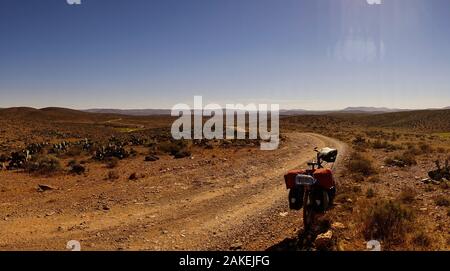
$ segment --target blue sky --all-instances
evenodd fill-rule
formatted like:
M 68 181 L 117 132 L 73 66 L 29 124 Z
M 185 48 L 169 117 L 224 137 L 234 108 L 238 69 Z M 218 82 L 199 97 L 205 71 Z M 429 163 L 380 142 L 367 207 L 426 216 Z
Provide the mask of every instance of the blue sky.
M 336 109 L 352 106 L 379 106 L 409 108 L 421 108 L 450 106 L 450 0 L 384 0 L 381 5 L 368 5 L 366 0 L 83 0 L 81 5 L 68 5 L 65 0 L 0 0 L 0 107 L 21 106 L 43 107 L 56 106 L 75 108 L 170 108 L 178 102 L 193 103 L 193 95 L 203 95 L 205 102 L 228 103 L 279 103 L 281 108 Z

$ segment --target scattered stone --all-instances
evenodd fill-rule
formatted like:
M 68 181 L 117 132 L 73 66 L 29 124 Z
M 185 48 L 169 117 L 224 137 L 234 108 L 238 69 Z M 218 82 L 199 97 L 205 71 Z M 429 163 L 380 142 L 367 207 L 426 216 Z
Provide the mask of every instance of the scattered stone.
M 145 157 L 145 161 L 150 162 L 156 161 L 159 160 L 159 157 L 158 157 L 154 155 L 149 155 Z
M 431 179 L 429 178 L 425 178 L 427 179 L 422 179 L 422 182 L 427 184 L 430 183 Z
M 333 224 L 332 222 L 331 228 L 335 230 L 339 230 L 347 228 L 346 227 L 345 225 L 339 222 L 334 222 Z
M 333 231 L 329 230 L 325 233 L 319 234 L 315 240 L 314 242 L 314 246 L 319 250 L 330 250 L 330 249 L 332 246 Z
M 282 212 L 278 214 L 282 217 L 286 217 L 288 214 L 288 212 Z
M 230 250 L 241 250 L 243 245 L 241 245 L 243 244 L 238 242 L 236 243 L 235 243 L 230 246 Z
M 54 215 L 56 212 L 52 211 L 47 213 L 44 215 L 47 217 Z
M 50 185 L 42 184 L 38 184 L 38 192 L 50 191 L 51 190 L 56 190 L 57 188 Z

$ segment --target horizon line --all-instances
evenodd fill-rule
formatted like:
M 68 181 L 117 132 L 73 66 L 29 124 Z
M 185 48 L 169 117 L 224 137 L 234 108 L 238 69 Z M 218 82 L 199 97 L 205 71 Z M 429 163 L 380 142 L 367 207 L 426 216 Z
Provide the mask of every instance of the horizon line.
M 400 108 L 380 106 L 347 106 L 347 107 L 336 109 L 315 109 L 293 108 L 290 109 L 286 108 L 280 108 L 279 111 L 301 111 L 318 112 L 341 111 L 345 110 L 352 109 L 356 111 L 359 109 L 372 109 L 376 110 L 385 109 L 386 111 L 391 110 L 402 111 L 437 110 L 441 110 L 450 109 L 450 106 L 439 107 L 417 108 Z M 103 107 L 81 108 L 58 106 L 47 106 L 43 107 L 23 106 L 13 106 L 9 107 L 0 107 L 0 110 L 6 109 L 21 108 L 26 108 L 40 110 L 54 108 L 74 110 L 78 111 L 101 110 L 111 110 L 130 111 L 159 110 L 167 110 L 169 111 L 173 108 L 125 108 Z M 224 109 L 226 107 L 221 107 Z

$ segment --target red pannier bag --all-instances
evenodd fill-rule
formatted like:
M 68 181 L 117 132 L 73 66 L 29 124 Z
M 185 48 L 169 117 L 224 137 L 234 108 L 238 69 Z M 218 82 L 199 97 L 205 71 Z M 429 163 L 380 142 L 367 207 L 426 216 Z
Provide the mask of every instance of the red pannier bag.
M 295 187 L 295 179 L 298 174 L 306 174 L 306 171 L 304 170 L 290 170 L 289 172 L 284 175 L 285 183 L 286 183 L 286 187 L 287 189 L 291 189 Z
M 314 173 L 313 172 L 313 177 L 319 182 L 319 186 L 327 190 L 332 188 L 335 186 L 335 182 L 333 178 L 332 171 L 329 169 L 316 169 Z

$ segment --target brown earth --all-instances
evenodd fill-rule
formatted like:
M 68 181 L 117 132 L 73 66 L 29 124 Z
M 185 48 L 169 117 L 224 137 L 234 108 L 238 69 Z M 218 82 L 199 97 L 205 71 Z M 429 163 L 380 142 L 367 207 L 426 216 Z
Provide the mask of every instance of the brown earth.
M 83 250 L 228 250 L 232 249 L 263 250 L 282 241 L 286 237 L 296 233 L 301 227 L 301 213 L 287 211 L 287 194 L 282 176 L 287 170 L 303 166 L 307 160 L 313 158 L 313 147 L 333 146 L 339 148 L 344 155 L 345 145 L 336 140 L 312 133 L 289 133 L 281 149 L 271 152 L 266 152 L 250 148 L 194 151 L 193 158 L 175 160 L 167 155 L 156 162 L 146 162 L 140 157 L 123 162 L 115 169 L 121 178 L 111 181 L 105 178 L 108 171 L 102 164 L 90 164 L 88 173 L 84 176 L 63 175 L 54 177 L 36 177 L 22 172 L 2 171 L 0 187 L 0 250 L 65 250 L 68 240 L 79 240 Z M 54 190 L 37 192 L 38 183 L 50 185 Z M 139 178 L 133 181 L 127 177 L 136 172 Z
M 0 170 L 0 250 L 65 250 L 68 240 L 79 240 L 83 250 L 291 250 L 315 248 L 312 244 L 305 245 L 302 229 L 301 212 L 288 211 L 287 192 L 284 186 L 283 175 L 287 170 L 305 166 L 306 161 L 314 157 L 313 147 L 331 146 L 340 149 L 340 159 L 334 169 L 338 182 L 338 192 L 335 204 L 326 214 L 319 217 L 322 225 L 330 225 L 320 229 L 318 233 L 331 228 L 333 232 L 333 250 L 365 250 L 368 238 L 364 236 L 365 222 L 369 210 L 385 199 L 400 202 L 403 207 L 414 213 L 414 219 L 402 230 L 404 234 L 398 241 L 381 241 L 383 250 L 450 250 L 450 200 L 449 196 L 450 180 L 439 182 L 424 182 L 430 170 L 435 169 L 434 161 L 450 158 L 450 129 L 448 119 L 450 110 L 430 111 L 419 111 L 370 115 L 364 114 L 335 114 L 312 116 L 290 116 L 281 118 L 282 142 L 280 150 L 268 152 L 261 151 L 252 143 L 229 142 L 223 147 L 216 141 L 214 146 L 188 143 L 193 156 L 177 159 L 167 153 L 157 153 L 161 160 L 145 163 L 144 157 L 155 150 L 148 145 L 134 146 L 136 156 L 119 161 L 118 166 L 110 170 L 103 162 L 91 159 L 92 155 L 85 152 L 75 157 L 65 154 L 58 156 L 64 171 L 50 176 L 32 174 L 19 170 L 10 171 Z M 156 144 L 162 146 L 173 118 L 166 116 L 152 116 L 142 117 L 107 114 L 95 114 L 56 108 L 38 109 L 26 108 L 0 109 L 0 155 L 20 150 L 31 143 L 68 141 L 75 142 L 86 137 L 103 145 L 111 136 L 122 137 L 135 136 L 154 140 L 155 136 L 164 136 Z M 354 152 L 365 156 L 374 171 L 364 176 L 347 167 Z M 407 152 L 413 152 L 414 164 L 401 167 L 386 164 L 386 158 L 402 157 Z M 68 174 L 66 165 L 73 158 L 85 162 L 87 172 L 83 175 Z M 50 185 L 50 190 L 39 189 L 38 184 Z

